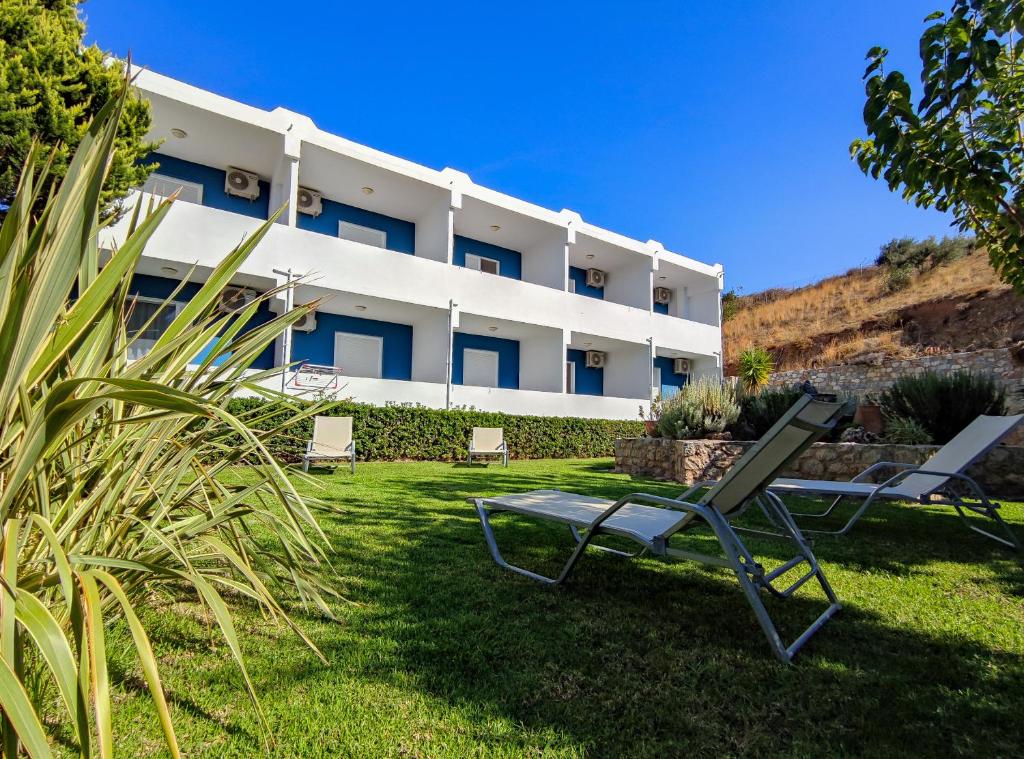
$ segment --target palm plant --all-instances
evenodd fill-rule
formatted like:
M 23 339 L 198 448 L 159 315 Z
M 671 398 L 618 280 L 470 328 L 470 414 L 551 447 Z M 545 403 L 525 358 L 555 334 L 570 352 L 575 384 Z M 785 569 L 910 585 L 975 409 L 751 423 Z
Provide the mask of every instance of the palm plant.
M 170 200 L 134 215 L 129 236 L 101 267 L 97 244 L 99 199 L 128 85 L 100 114 L 82 140 L 64 179 L 52 189 L 46 164 L 37 176 L 27 168 L 0 230 L 0 671 L 0 750 L 3 756 L 50 756 L 43 714 L 67 724 L 82 756 L 112 755 L 111 703 L 104 629 L 118 618 L 132 638 L 171 755 L 180 755 L 156 660 L 138 611 L 158 586 L 190 590 L 212 614 L 234 659 L 262 724 L 266 727 L 223 593 L 249 598 L 270 617 L 282 620 L 316 650 L 282 608 L 286 596 L 330 613 L 326 601 L 334 595 L 321 577 L 326 541 L 312 513 L 263 444 L 320 409 L 291 402 L 255 385 L 273 372 L 251 373 L 250 364 L 280 333 L 309 310 L 303 307 L 247 331 L 260 301 L 226 315 L 217 309 L 218 296 L 274 219 L 229 254 L 143 358 L 128 362 L 128 283 L 145 245 L 170 207 Z M 278 400 L 242 419 L 227 412 L 228 399 L 242 387 Z M 224 482 L 226 469 L 241 463 L 250 465 L 242 485 Z M 257 433 L 251 428 L 271 415 L 280 425 Z M 38 681 L 59 697 L 51 699 L 26 683 Z M 40 199 L 46 206 L 36 219 L 31 210 Z M 34 153 L 26 166 L 39 165 Z
M 756 393 L 767 384 L 774 369 L 774 362 L 770 353 L 762 347 L 752 347 L 739 354 L 739 378 L 747 392 Z

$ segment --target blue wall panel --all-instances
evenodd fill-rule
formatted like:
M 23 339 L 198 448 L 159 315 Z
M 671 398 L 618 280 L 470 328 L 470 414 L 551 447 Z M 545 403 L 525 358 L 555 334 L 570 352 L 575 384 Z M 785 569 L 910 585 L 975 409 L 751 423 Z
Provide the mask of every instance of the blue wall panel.
M 598 396 L 603 395 L 603 368 L 586 368 L 585 351 L 573 349 L 567 349 L 567 360 L 575 364 L 575 394 L 594 395 Z
M 176 179 L 198 183 L 203 186 L 203 205 L 210 207 L 258 218 L 265 219 L 269 217 L 269 183 L 259 180 L 260 196 L 252 201 L 227 194 L 224 190 L 226 171 L 161 154 L 155 153 L 144 159 L 143 163 L 159 163 L 156 172 Z
M 465 267 L 466 253 L 472 253 L 499 261 L 499 276 L 521 280 L 521 254 L 517 251 L 456 235 L 454 237 L 453 264 Z
M 661 369 L 661 386 L 660 390 L 662 397 L 667 399 L 677 393 L 679 389 L 687 384 L 688 379 L 688 375 L 675 374 L 673 371 L 673 358 L 657 356 L 654 359 L 654 366 Z
M 383 337 L 382 379 L 411 380 L 413 326 L 362 318 L 319 312 L 316 315 L 317 328 L 311 332 L 293 332 L 292 361 L 309 361 L 314 364 L 332 366 L 335 362 L 334 354 L 335 332 L 342 332 Z
M 303 229 L 337 237 L 340 220 L 386 232 L 386 249 L 409 254 L 415 254 L 415 223 L 391 217 L 324 198 L 322 202 L 322 213 L 315 217 L 301 213 L 297 214 L 297 226 Z
M 669 314 L 669 304 L 664 304 L 654 303 L 653 308 L 654 312 L 667 315 Z
M 452 384 L 463 385 L 463 375 L 464 352 L 466 348 L 494 351 L 499 354 L 498 379 L 498 386 L 502 388 L 519 389 L 519 342 L 514 340 L 456 332 L 454 336 L 453 349 Z
M 586 285 L 586 269 L 573 266 L 570 266 L 568 274 L 570 279 L 575 282 L 575 293 L 584 296 L 604 300 L 604 289 Z
M 130 294 L 153 298 L 168 299 L 179 284 L 180 281 L 169 278 L 140 274 L 134 274 L 129 289 Z M 268 369 L 274 367 L 274 346 L 272 342 L 256 359 L 251 366 L 256 369 Z M 253 317 L 246 326 L 251 329 L 266 323 L 274 317 L 267 303 L 262 303 Z M 174 299 L 183 303 L 191 301 L 202 285 L 188 281 Z M 197 363 L 205 357 L 207 351 L 203 351 L 195 358 Z

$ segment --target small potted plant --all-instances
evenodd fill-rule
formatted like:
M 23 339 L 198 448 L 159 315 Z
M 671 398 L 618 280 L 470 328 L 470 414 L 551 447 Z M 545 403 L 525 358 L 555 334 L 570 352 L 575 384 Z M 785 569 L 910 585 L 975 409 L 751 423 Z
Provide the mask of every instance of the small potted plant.
M 643 421 L 647 437 L 657 437 L 657 427 L 661 416 L 662 406 L 662 401 L 659 394 L 650 404 L 650 408 L 649 413 L 645 413 L 644 405 L 639 405 L 639 418 Z
M 858 400 L 852 424 L 861 426 L 862 428 L 873 435 L 878 436 L 883 433 L 885 425 L 881 407 L 874 398 L 869 395 Z

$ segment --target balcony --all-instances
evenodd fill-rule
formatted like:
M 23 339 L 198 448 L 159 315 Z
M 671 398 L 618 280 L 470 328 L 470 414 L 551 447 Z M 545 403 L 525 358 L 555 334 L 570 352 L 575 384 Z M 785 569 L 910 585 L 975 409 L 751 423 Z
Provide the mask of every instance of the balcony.
M 540 284 L 507 278 L 447 264 L 430 256 L 410 255 L 275 223 L 241 268 L 239 275 L 273 280 L 274 269 L 291 268 L 294 274 L 307 276 L 309 283 L 325 291 L 353 294 L 445 310 L 453 299 L 465 313 L 579 333 L 593 334 L 640 345 L 652 337 L 656 345 L 703 355 L 712 355 L 721 350 L 718 328 L 712 324 L 659 313 L 611 301 L 588 298 Z M 175 203 L 147 245 L 146 258 L 155 266 L 166 265 L 182 272 L 197 263 L 197 277 L 202 278 L 247 235 L 252 234 L 261 223 L 257 220 L 214 208 L 179 202 Z M 128 223 L 127 218 L 102 233 L 100 246 L 110 248 L 122 242 Z M 707 290 L 708 315 L 717 317 L 717 290 Z

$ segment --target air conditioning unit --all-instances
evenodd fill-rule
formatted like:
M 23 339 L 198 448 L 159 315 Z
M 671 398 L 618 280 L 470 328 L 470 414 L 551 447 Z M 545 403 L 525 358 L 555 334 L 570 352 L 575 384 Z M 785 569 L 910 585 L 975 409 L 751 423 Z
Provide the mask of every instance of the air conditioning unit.
M 686 375 L 690 374 L 690 359 L 686 358 L 676 358 L 673 363 L 673 371 L 675 374 Z
M 606 365 L 607 356 L 606 352 L 596 351 L 587 351 L 585 355 L 585 364 L 587 368 L 602 368 Z
M 653 294 L 654 303 L 662 305 L 667 305 L 671 302 L 672 296 L 672 290 L 664 287 L 654 287 Z
M 292 325 L 292 330 L 303 332 L 313 332 L 316 328 L 316 324 L 315 311 L 310 311 Z
M 312 216 L 319 216 L 322 212 L 322 195 L 319 191 L 299 186 L 297 193 L 297 211 Z
M 233 167 L 228 167 L 225 177 L 225 192 L 230 195 L 241 197 L 250 200 L 256 200 L 260 194 L 259 179 L 258 175 L 245 170 Z
M 221 292 L 218 304 L 218 309 L 222 312 L 228 313 L 236 311 L 250 305 L 257 296 L 257 292 L 249 288 L 229 286 Z
M 587 270 L 586 277 L 586 285 L 590 287 L 603 288 L 605 285 L 607 274 L 602 270 L 592 268 Z

